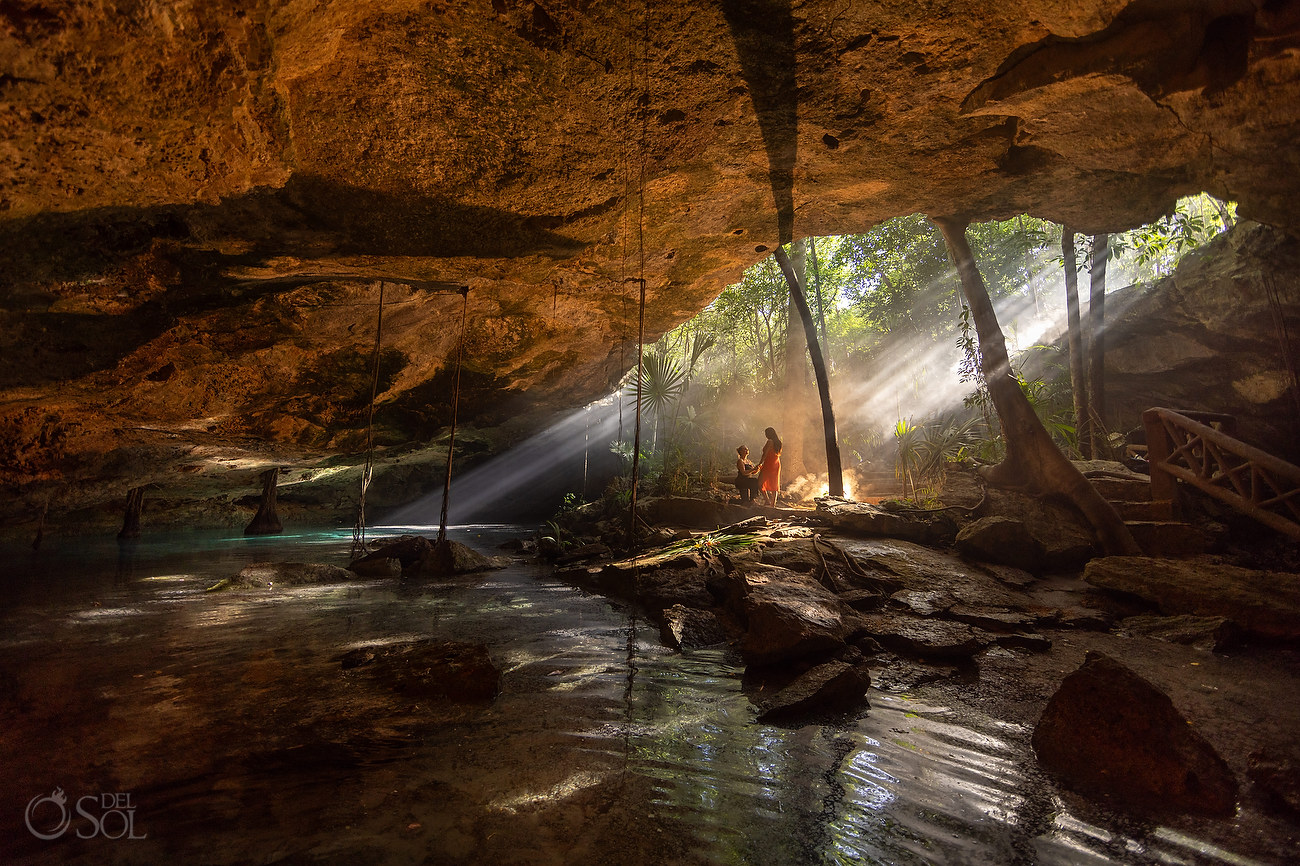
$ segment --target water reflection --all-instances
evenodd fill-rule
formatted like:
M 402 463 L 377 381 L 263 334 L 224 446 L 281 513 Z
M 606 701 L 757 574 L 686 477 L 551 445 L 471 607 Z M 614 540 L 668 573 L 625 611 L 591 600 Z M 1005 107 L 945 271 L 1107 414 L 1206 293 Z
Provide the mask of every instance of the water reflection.
M 868 714 L 792 729 L 756 723 L 734 659 L 723 651 L 669 653 L 634 611 L 560 583 L 532 564 L 450 581 L 358 580 L 347 584 L 240 594 L 203 592 L 251 561 L 278 559 L 344 564 L 351 534 L 339 531 L 270 539 L 202 533 L 137 542 L 128 555 L 111 541 L 56 553 L 50 544 L 32 568 L 10 571 L 11 603 L 0 612 L 0 857 L 4 863 L 111 862 L 544 863 L 1249 863 L 1244 858 L 1168 831 L 1115 834 L 1075 818 L 1027 768 L 1026 732 L 1008 724 L 897 694 L 873 692 Z M 487 708 L 442 705 L 385 692 L 341 670 L 338 658 L 352 648 L 420 638 L 484 642 L 503 673 L 501 695 Z M 126 846 L 99 838 L 41 841 L 22 828 L 25 804 L 57 786 L 76 796 L 112 791 L 132 792 L 145 839 Z M 474 526 L 454 529 L 452 535 L 490 553 L 512 528 Z

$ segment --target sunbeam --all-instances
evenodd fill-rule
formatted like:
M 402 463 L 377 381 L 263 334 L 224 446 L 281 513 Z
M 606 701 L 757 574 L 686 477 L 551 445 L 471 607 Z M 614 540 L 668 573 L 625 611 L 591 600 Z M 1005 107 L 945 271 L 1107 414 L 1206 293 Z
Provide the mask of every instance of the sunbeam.
M 573 412 L 540 433 L 456 477 L 452 481 L 447 519 L 455 524 L 524 513 L 546 514 L 554 511 L 565 492 L 581 493 L 584 481 L 597 493 L 617 465 L 608 447 L 620 430 L 618 395 L 611 395 Z M 384 516 L 383 524 L 437 524 L 442 498 L 441 488 Z

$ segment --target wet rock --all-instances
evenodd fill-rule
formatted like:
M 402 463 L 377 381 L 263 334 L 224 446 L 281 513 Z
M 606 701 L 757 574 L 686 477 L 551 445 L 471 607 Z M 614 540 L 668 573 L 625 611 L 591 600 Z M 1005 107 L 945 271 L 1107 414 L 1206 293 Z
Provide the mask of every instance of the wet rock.
M 497 549 L 524 555 L 535 555 L 537 552 L 537 543 L 536 539 L 530 538 L 513 538 L 499 544 Z
M 1138 675 L 1106 655 L 1090 652 L 1080 668 L 1068 676 L 1051 698 L 1033 734 L 1032 743 L 1041 764 L 1070 788 L 1128 810 L 1152 816 L 1171 812 L 1221 816 L 1231 815 L 1235 809 L 1237 782 L 1227 765 L 1176 709 L 1166 694 Z
M 945 617 L 988 631 L 1004 632 L 1021 631 L 1035 627 L 1039 618 L 1026 612 L 1008 610 L 1004 608 L 958 604 L 945 610 Z
M 857 623 L 857 631 L 876 639 L 884 646 L 896 652 L 928 658 L 952 659 L 970 657 L 992 642 L 991 636 L 962 623 L 892 614 L 861 614 Z
M 1208 650 L 1219 651 L 1232 645 L 1239 637 L 1239 631 L 1230 621 L 1223 617 L 1136 615 L 1122 620 L 1119 625 L 1127 633 Z
M 954 554 L 905 541 L 890 539 L 857 540 L 845 539 L 838 544 L 868 576 L 864 579 L 854 576 L 849 577 L 855 586 L 884 592 L 891 595 L 900 590 L 928 592 L 940 587 L 959 603 L 1012 607 L 1023 601 L 1023 595 L 1010 589 L 982 566 L 976 566 Z
M 821 561 L 811 542 L 795 542 L 776 545 L 763 549 L 761 559 L 762 563 L 778 566 L 802 573 L 808 573 L 821 569 Z M 773 537 L 777 537 L 777 533 L 773 532 Z
M 926 617 L 941 613 L 954 605 L 955 599 L 946 592 L 936 591 L 901 590 L 890 595 L 890 602 L 896 607 L 907 610 L 918 616 Z
M 673 560 L 662 567 L 639 570 L 635 575 L 636 598 L 651 610 L 664 609 L 677 605 L 699 609 L 709 609 L 717 603 L 708 589 L 707 578 L 710 569 L 697 557 L 690 557 L 683 560 Z
M 918 511 L 892 511 L 872 504 L 823 499 L 818 501 L 818 513 L 828 519 L 832 528 L 838 532 L 851 535 L 894 538 L 921 543 L 945 543 L 951 541 L 956 531 L 955 523 L 945 513 L 929 513 Z
M 383 544 L 372 552 L 351 562 L 348 569 L 356 573 L 371 576 L 388 576 L 392 571 L 392 562 L 397 561 L 402 575 L 445 576 L 489 570 L 502 567 L 500 562 L 477 552 L 462 543 L 448 540 L 438 543 L 421 536 L 404 536 L 394 541 Z
M 1291 743 L 1283 746 L 1269 746 L 1255 752 L 1249 757 L 1247 776 L 1265 795 L 1269 803 L 1279 811 L 1290 816 L 1300 818 L 1300 746 Z
M 747 663 L 763 665 L 834 651 L 843 647 L 848 630 L 844 619 L 845 607 L 838 597 L 813 580 L 785 569 L 749 563 L 728 575 L 728 597 L 737 615 L 745 625 L 746 631 L 739 647 Z
M 1114 617 L 1106 612 L 1087 607 L 1073 606 L 1058 608 L 1053 614 L 1053 619 L 1056 625 L 1063 628 L 1070 628 L 1088 631 L 1108 631 L 1114 626 Z
M 955 546 L 965 555 L 976 560 L 1003 564 L 1033 572 L 1039 570 L 1045 561 L 1046 552 L 1043 543 L 1033 535 L 1022 521 L 1009 517 L 991 516 L 978 519 L 962 528 L 956 537 Z
M 886 603 L 886 597 L 880 593 L 869 590 L 857 589 L 839 593 L 840 599 L 851 608 L 860 611 L 870 611 L 879 609 Z
M 727 640 L 726 631 L 716 615 L 711 611 L 687 607 L 677 604 L 662 611 L 660 619 L 661 639 L 665 645 L 678 649 L 689 649 L 713 646 L 723 643 Z
M 342 669 L 365 675 L 377 683 L 407 696 L 430 699 L 435 698 L 458 702 L 482 702 L 494 700 L 499 691 L 500 671 L 493 663 L 486 647 L 481 645 L 423 639 L 411 641 L 358 648 L 343 654 L 340 659 Z
M 1102 557 L 1089 562 L 1083 577 L 1091 585 L 1135 595 L 1157 606 L 1160 612 L 1168 615 L 1185 614 L 1226 618 L 1250 635 L 1266 639 L 1292 641 L 1300 640 L 1300 587 L 1294 575 L 1242 568 L 1206 560 L 1170 560 L 1147 557 Z
M 1082 519 L 1073 509 L 1055 502 L 1013 491 L 990 488 L 984 512 L 986 516 L 1000 516 L 1020 521 L 1031 535 L 1042 545 L 1043 553 L 1041 567 L 1046 570 L 1072 569 L 1080 566 L 1095 554 L 1096 550 L 1091 532 Z
M 850 708 L 867 706 L 865 696 L 870 684 L 870 675 L 864 666 L 833 660 L 816 666 L 798 675 L 786 685 L 770 690 L 764 689 L 750 696 L 761 712 L 757 719 L 762 722 L 786 722 L 799 718 L 821 713 L 842 711 Z
M 356 579 L 355 575 L 347 569 L 332 565 L 289 562 L 259 562 L 245 567 L 236 576 L 220 581 L 208 591 L 231 589 L 270 589 L 344 582 Z
M 1011 634 L 1000 634 L 995 636 L 994 640 L 997 646 L 1012 649 L 1020 649 L 1035 652 L 1045 652 L 1051 649 L 1052 641 L 1042 635 L 1022 633 L 1013 633 Z
M 421 564 L 431 556 L 433 544 L 428 539 L 421 536 L 404 536 L 393 541 L 382 544 L 370 553 L 355 560 L 349 566 L 349 570 L 362 574 L 376 576 L 386 576 L 390 571 L 389 559 L 399 562 L 401 573 L 410 573 L 418 570 Z
M 873 667 L 875 685 L 879 689 L 892 692 L 908 692 L 922 685 L 958 676 L 961 671 L 956 665 L 901 658 L 893 655 L 884 655 L 876 658 Z
M 990 563 L 982 563 L 981 568 L 1006 585 L 1019 589 L 1023 589 L 1036 582 L 1038 578 L 1033 574 L 1026 570 L 1009 566 Z
M 503 564 L 493 558 L 486 556 L 459 542 L 446 540 L 440 543 L 433 543 L 429 557 L 422 562 L 417 573 L 421 575 L 438 577 L 479 572 L 501 568 Z

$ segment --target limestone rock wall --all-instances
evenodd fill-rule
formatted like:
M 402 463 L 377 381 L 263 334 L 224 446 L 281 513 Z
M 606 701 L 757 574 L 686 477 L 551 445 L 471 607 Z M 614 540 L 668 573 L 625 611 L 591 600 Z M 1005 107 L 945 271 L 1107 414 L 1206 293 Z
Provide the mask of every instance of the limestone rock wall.
M 387 281 L 377 419 L 379 443 L 394 449 L 435 440 L 449 422 L 451 357 L 461 335 L 459 287 L 468 286 L 463 421 L 500 444 L 609 389 L 628 366 L 636 332 L 636 279 L 645 278 L 648 341 L 696 312 L 777 242 L 776 204 L 787 206 L 795 236 L 852 232 L 912 211 L 989 218 L 1029 212 L 1091 232 L 1143 224 L 1195 189 L 1240 201 L 1244 213 L 1294 233 L 1300 180 L 1300 2 L 1241 0 L 1020 0 L 944 3 L 718 0 L 657 4 L 576 0 L 380 0 L 368 1 L 10 0 L 0 11 L 0 472 L 6 520 L 110 499 L 143 482 L 186 496 L 253 486 L 259 469 L 281 464 L 307 485 L 339 455 L 355 455 L 363 437 L 380 280 Z

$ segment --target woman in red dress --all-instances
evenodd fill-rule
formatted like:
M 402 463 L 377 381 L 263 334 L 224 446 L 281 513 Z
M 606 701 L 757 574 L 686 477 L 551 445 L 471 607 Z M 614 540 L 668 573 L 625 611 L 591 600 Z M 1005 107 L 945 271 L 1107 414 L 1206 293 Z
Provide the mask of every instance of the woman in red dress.
M 763 432 L 767 440 L 763 447 L 759 473 L 760 488 L 770 507 L 775 505 L 779 488 L 780 462 L 779 456 L 783 446 L 781 441 L 774 428 L 769 427 Z

